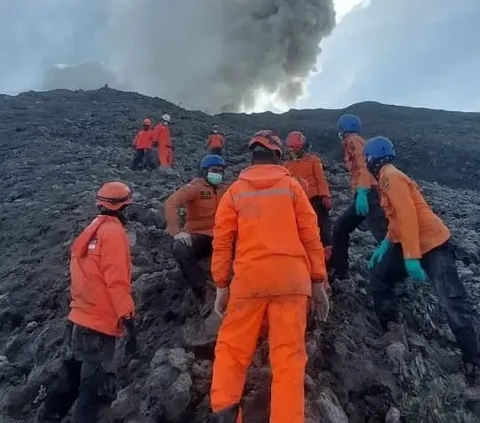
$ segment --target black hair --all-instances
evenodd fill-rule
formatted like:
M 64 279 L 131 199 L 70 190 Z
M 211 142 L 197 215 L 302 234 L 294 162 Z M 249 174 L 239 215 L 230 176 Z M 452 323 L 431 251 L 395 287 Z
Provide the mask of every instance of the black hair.
M 123 226 L 126 226 L 127 222 L 127 219 L 125 215 L 125 211 L 128 205 L 123 205 L 120 209 L 116 210 L 110 210 L 103 206 L 98 206 L 101 215 L 106 215 L 116 217 L 119 219 Z
M 253 150 L 251 158 L 252 160 L 252 164 L 277 164 L 280 162 L 281 156 L 279 152 L 267 149 L 261 146 L 256 145 Z

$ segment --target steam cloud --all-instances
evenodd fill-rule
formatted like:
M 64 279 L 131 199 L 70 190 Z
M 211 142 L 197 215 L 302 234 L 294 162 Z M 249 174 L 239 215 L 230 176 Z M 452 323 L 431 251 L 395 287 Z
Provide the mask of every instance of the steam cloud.
M 66 44 L 61 46 L 61 52 L 43 51 L 42 64 L 50 64 L 42 87 L 91 88 L 92 84 L 108 83 L 112 86 L 162 97 L 186 107 L 212 112 L 248 110 L 254 106 L 259 94 L 264 93 L 288 104 L 303 94 L 308 77 L 315 68 L 321 40 L 330 34 L 335 24 L 335 14 L 332 0 L 114 0 L 98 2 L 98 0 L 74 0 L 69 16 L 62 16 L 62 28 L 68 28 L 68 22 L 76 29 L 67 37 L 56 34 L 54 46 L 64 39 Z M 88 75 L 78 79 L 83 68 L 72 66 L 51 66 L 58 62 L 76 65 L 88 62 Z M 74 27 L 78 21 L 79 7 L 82 7 L 83 28 Z M 64 4 L 64 0 L 49 0 L 46 4 L 53 9 L 57 3 Z M 82 40 L 88 40 L 91 54 L 87 55 Z M 51 25 L 51 32 L 55 26 L 45 20 L 44 25 Z M 76 50 L 83 53 L 79 56 L 75 55 Z M 103 63 L 95 67 L 92 62 Z

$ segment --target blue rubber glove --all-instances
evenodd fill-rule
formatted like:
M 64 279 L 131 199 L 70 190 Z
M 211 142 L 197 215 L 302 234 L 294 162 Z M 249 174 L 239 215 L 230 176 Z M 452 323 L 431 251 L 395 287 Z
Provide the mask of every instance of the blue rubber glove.
M 408 274 L 415 282 L 424 283 L 427 281 L 428 277 L 421 264 L 419 259 L 405 259 L 404 261 L 406 270 Z
M 364 187 L 359 187 L 356 191 L 356 204 L 355 202 L 356 210 L 356 214 L 360 216 L 365 216 L 369 213 L 368 196 L 369 189 Z
M 377 264 L 381 262 L 389 250 L 392 245 L 391 241 L 386 238 L 385 238 L 376 249 L 375 249 L 371 258 L 368 265 L 369 270 L 372 270 Z

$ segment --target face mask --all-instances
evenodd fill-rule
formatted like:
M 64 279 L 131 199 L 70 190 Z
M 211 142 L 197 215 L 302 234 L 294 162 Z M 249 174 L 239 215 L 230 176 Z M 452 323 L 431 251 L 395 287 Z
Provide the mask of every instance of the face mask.
M 218 185 L 222 180 L 223 179 L 223 175 L 218 173 L 210 172 L 209 171 L 206 178 L 209 183 L 213 185 Z
M 213 133 L 217 134 L 215 133 L 218 133 L 218 130 L 214 129 L 213 132 Z
M 339 139 L 342 140 L 343 140 L 343 134 L 344 133 L 340 132 L 338 134 Z

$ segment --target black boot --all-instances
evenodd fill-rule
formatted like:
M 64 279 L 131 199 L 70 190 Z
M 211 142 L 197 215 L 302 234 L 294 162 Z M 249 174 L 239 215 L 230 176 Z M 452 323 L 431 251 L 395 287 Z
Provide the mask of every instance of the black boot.
M 218 412 L 213 414 L 211 422 L 214 423 L 236 423 L 239 411 L 239 404 L 235 404 Z
M 476 384 L 478 369 L 480 369 L 480 355 L 478 349 L 478 345 L 475 331 L 473 327 L 466 327 L 453 332 L 454 333 L 457 343 L 462 352 L 464 365 L 464 370 L 467 383 L 470 385 Z

